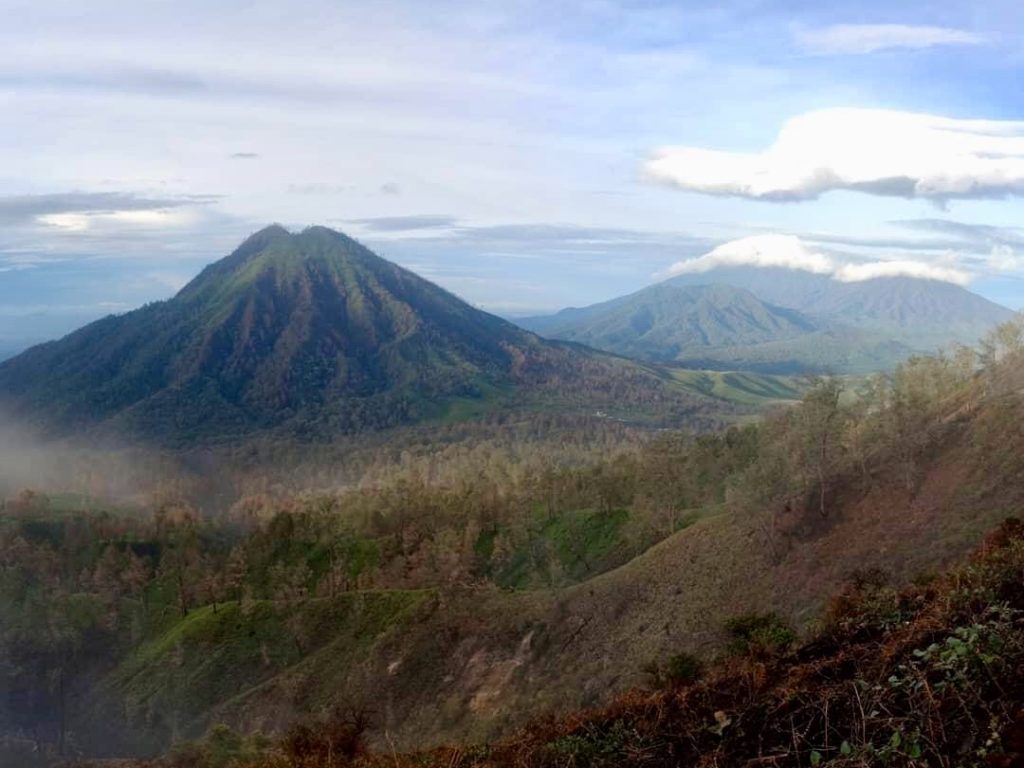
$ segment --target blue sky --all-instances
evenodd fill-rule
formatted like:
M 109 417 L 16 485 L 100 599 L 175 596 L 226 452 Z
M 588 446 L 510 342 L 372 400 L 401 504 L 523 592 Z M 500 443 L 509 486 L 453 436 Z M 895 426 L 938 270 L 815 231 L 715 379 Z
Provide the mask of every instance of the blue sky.
M 507 314 L 540 312 L 607 299 L 725 253 L 756 262 L 768 249 L 824 259 L 839 279 L 896 270 L 953 280 L 1015 308 L 1024 304 L 1024 31 L 1024 4 L 1017 2 L 590 2 L 236 2 L 63 2 L 0 0 L 0 342 L 1 346 L 58 335 L 89 319 L 170 296 L 206 263 L 227 253 L 247 234 L 271 222 L 336 226 L 485 309 Z

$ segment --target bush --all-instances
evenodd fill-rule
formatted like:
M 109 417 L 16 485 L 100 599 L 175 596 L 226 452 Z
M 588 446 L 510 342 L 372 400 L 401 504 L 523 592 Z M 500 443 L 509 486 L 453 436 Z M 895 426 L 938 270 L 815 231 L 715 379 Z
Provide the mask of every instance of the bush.
M 600 766 L 619 766 L 631 750 L 641 746 L 642 738 L 632 726 L 623 720 L 616 720 L 609 724 L 594 728 L 584 726 L 574 733 L 562 735 L 547 746 L 550 752 L 557 756 L 556 763 L 596 768 Z
M 725 627 L 731 638 L 727 650 L 734 655 L 767 655 L 787 649 L 796 639 L 795 633 L 784 619 L 774 612 L 745 614 L 728 620 Z
M 855 571 L 841 592 L 830 601 L 823 617 L 822 625 L 826 631 L 848 634 L 884 632 L 898 625 L 914 612 L 914 604 L 909 591 L 900 592 L 888 585 L 888 576 L 882 571 L 873 569 L 866 571 Z
M 368 715 L 361 711 L 353 711 L 347 714 L 337 711 L 322 722 L 312 725 L 299 724 L 292 727 L 284 739 L 282 746 L 289 765 L 295 768 L 342 768 L 351 764 L 354 759 L 365 753 L 365 734 L 368 727 Z
M 675 689 L 695 682 L 701 677 L 703 670 L 703 663 L 695 656 L 684 651 L 671 656 L 663 667 L 656 662 L 652 662 L 644 667 L 644 671 L 649 677 L 650 685 L 654 688 Z
M 690 653 L 682 652 L 670 657 L 666 666 L 665 675 L 670 685 L 679 686 L 695 682 L 701 675 L 703 670 L 701 661 Z
M 244 736 L 236 732 L 226 725 L 217 724 L 212 726 L 201 740 L 177 745 L 170 751 L 169 762 L 172 768 L 226 768 L 243 764 L 260 756 L 270 744 L 260 735 Z

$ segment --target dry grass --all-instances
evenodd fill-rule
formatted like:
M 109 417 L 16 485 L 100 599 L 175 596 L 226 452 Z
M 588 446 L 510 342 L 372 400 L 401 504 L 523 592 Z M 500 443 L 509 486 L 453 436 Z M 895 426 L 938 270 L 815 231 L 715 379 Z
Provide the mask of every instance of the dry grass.
M 630 691 L 609 706 L 563 718 L 542 718 L 505 741 L 478 747 L 445 747 L 426 752 L 402 753 L 389 749 L 366 753 L 363 738 L 367 721 L 348 715 L 312 727 L 300 726 L 259 758 L 215 764 L 201 760 L 174 763 L 175 768 L 220 768 L 231 765 L 247 768 L 573 768 L 587 766 L 731 768 L 735 766 L 890 766 L 953 768 L 1024 766 L 1024 524 L 1009 519 L 966 561 L 927 584 L 898 590 L 887 586 L 877 572 L 861 573 L 830 602 L 822 627 L 804 644 L 780 650 L 761 645 L 720 661 L 699 681 L 669 692 Z
M 723 661 L 703 681 L 672 693 L 628 693 L 606 709 L 534 724 L 510 740 L 482 749 L 446 748 L 426 754 L 361 756 L 353 764 L 371 766 L 494 766 L 498 768 L 544 768 L 558 766 L 814 766 L 1024 766 L 1024 724 L 1024 525 L 1009 520 L 964 564 L 930 584 L 897 591 L 884 585 L 876 574 L 863 574 L 831 602 L 823 628 L 807 643 L 787 653 L 755 652 Z M 268 765 L 292 765 L 280 756 Z

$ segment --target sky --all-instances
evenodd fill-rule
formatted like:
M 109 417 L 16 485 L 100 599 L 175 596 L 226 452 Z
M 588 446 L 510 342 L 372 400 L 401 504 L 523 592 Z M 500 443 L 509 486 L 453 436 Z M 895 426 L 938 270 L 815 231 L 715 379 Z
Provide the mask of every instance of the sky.
M 893 2 L 726 0 L 714 3 L 529 0 L 400 0 L 256 2 L 0 0 L 0 351 L 62 334 L 91 319 L 170 297 L 203 267 L 267 224 L 332 226 L 488 311 L 510 316 L 541 313 L 612 298 L 668 276 L 727 263 L 782 263 L 849 281 L 902 273 L 957 283 L 1013 308 L 1024 307 L 1024 9 L 1017 0 Z

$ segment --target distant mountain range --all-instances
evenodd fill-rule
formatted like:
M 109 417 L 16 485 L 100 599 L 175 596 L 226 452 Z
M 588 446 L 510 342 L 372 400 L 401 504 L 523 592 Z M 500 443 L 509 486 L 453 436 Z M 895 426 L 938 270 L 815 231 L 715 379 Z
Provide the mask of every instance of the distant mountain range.
M 548 318 L 527 319 L 524 325 L 540 333 L 578 342 L 632 356 L 664 360 L 679 359 L 708 348 L 762 343 L 803 336 L 818 329 L 816 322 L 796 311 L 764 303 L 750 291 L 723 284 L 690 286 L 662 283 L 628 296 L 582 309 L 569 309 Z
M 851 284 L 792 270 L 736 268 L 677 277 L 609 302 L 512 323 L 477 309 L 439 287 L 380 257 L 341 233 L 317 226 L 295 234 L 275 225 L 253 235 L 228 257 L 208 267 L 172 299 L 97 321 L 59 340 L 39 345 L 0 363 L 0 403 L 50 432 L 106 430 L 177 444 L 274 432 L 313 439 L 403 425 L 474 417 L 497 408 L 569 411 L 664 424 L 715 425 L 731 403 L 747 409 L 764 400 L 788 399 L 797 392 L 794 380 L 763 378 L 764 374 L 872 371 L 953 340 L 971 342 L 1013 313 L 960 287 L 928 280 L 890 277 Z M 747 372 L 746 378 L 698 375 L 680 368 Z
M 600 349 L 652 361 L 718 369 L 736 369 L 780 373 L 817 372 L 858 373 L 887 368 L 916 353 L 929 352 L 954 341 L 973 344 L 992 327 L 1010 318 L 1013 312 L 958 286 L 933 280 L 904 277 L 889 277 L 848 283 L 808 272 L 777 268 L 735 267 L 679 276 L 619 298 L 582 308 L 570 308 L 552 315 L 517 319 L 518 325 L 547 337 L 581 342 Z
M 0 365 L 0 399 L 38 424 L 57 432 L 102 427 L 166 442 L 214 439 L 280 429 L 293 435 L 319 437 L 413 423 L 500 404 L 557 403 L 592 410 L 596 407 L 695 418 L 704 398 L 689 395 L 666 376 L 641 365 L 578 346 L 548 342 L 504 320 L 475 308 L 435 285 L 379 257 L 343 234 L 318 226 L 295 234 L 275 225 L 256 233 L 226 258 L 208 267 L 172 299 L 94 322 L 60 340 L 37 346 Z

